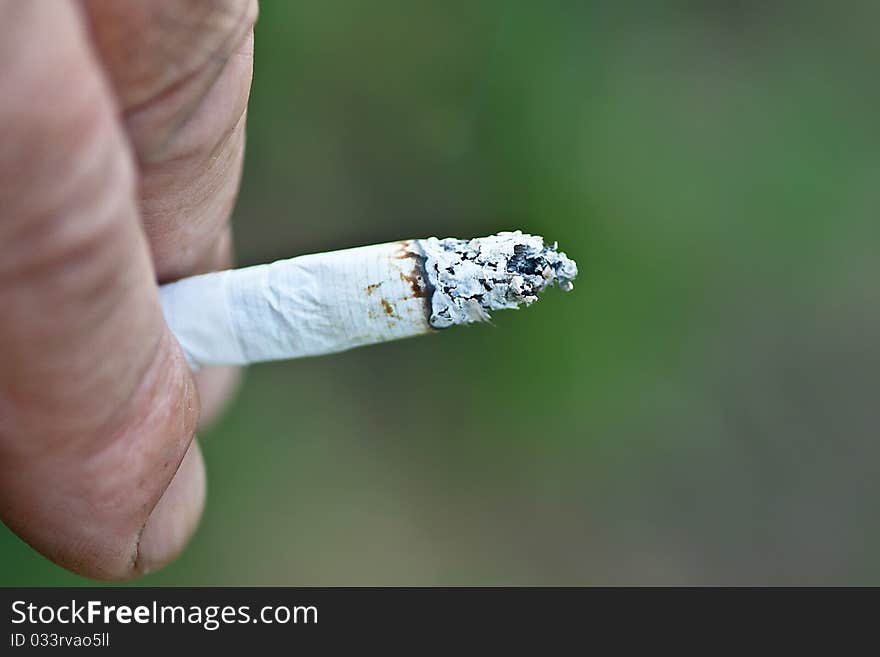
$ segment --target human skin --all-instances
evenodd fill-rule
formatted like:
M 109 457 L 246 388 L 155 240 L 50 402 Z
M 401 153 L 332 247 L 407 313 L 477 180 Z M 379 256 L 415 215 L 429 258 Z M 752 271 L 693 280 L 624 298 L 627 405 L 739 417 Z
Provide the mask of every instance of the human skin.
M 210 421 L 234 386 L 236 372 L 222 369 L 191 374 L 163 318 L 158 299 L 158 285 L 185 276 L 228 267 L 231 263 L 230 213 L 237 195 L 243 155 L 245 118 L 252 71 L 253 26 L 257 13 L 256 0 L 0 0 L 0 426 L 0 519 L 37 551 L 66 568 L 97 579 L 128 579 L 161 567 L 181 552 L 197 526 L 205 498 L 205 467 L 194 434 L 200 422 Z

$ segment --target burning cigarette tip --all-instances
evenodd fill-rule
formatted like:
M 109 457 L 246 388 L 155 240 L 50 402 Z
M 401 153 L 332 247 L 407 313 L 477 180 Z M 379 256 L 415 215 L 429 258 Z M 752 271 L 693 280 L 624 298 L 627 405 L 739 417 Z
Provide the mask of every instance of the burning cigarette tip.
M 430 238 L 418 241 L 426 257 L 425 269 L 433 290 L 430 323 L 433 328 L 444 328 L 455 325 L 490 320 L 490 311 L 515 308 L 535 302 L 543 291 L 555 283 L 564 291 L 570 291 L 577 274 L 577 264 L 558 249 L 557 244 L 546 245 L 541 237 L 514 231 L 471 240 Z

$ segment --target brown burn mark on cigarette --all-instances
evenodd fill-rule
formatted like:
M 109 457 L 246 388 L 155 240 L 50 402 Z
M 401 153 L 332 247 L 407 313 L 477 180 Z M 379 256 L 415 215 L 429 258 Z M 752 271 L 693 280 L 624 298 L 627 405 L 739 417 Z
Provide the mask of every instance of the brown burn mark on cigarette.
M 426 266 L 427 258 L 417 240 L 404 240 L 397 242 L 398 249 L 394 257 L 401 260 L 409 259 L 413 261 L 412 273 L 407 274 L 401 271 L 400 276 L 403 281 L 409 283 L 414 298 L 423 298 L 425 315 L 429 321 L 433 311 L 431 300 L 434 293 L 434 289 L 427 277 Z
M 385 312 L 388 316 L 393 318 L 400 319 L 399 315 L 397 314 L 393 305 L 384 298 L 382 298 L 381 303 Z
M 424 277 L 413 274 L 407 275 L 400 271 L 400 279 L 409 284 L 413 294 L 411 295 L 415 298 L 424 298 L 427 294 L 427 286 L 426 288 Z
M 414 255 L 419 256 L 419 250 L 415 240 L 402 240 L 395 243 L 398 248 L 394 256 L 399 259 L 411 258 Z
M 383 281 L 379 281 L 381 282 L 371 284 L 366 287 L 366 291 L 368 295 L 370 295 L 383 284 Z
M 424 273 L 424 263 L 426 259 L 424 255 L 418 247 L 416 241 L 412 240 L 397 242 L 398 250 L 393 257 L 402 260 L 409 259 L 413 260 L 414 264 L 412 278 L 415 280 L 418 275 Z M 421 297 L 421 293 L 417 296 Z

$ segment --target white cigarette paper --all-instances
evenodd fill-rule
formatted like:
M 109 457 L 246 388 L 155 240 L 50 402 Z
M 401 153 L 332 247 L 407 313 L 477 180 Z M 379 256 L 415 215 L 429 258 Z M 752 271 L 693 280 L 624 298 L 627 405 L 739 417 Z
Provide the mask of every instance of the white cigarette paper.
M 159 287 L 164 315 L 193 369 L 215 365 L 243 365 L 255 362 L 321 355 L 422 334 L 451 326 L 489 320 L 489 311 L 531 304 L 543 290 L 555 283 L 564 290 L 570 290 L 578 267 L 553 245 L 545 245 L 542 238 L 515 231 L 469 240 L 430 238 L 389 243 L 297 257 L 266 264 L 191 277 Z

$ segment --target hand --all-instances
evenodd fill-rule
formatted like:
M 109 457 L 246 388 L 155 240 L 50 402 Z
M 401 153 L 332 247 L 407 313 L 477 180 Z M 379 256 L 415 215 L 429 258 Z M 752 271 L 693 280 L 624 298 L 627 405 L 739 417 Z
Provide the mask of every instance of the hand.
M 229 217 L 237 192 L 243 155 L 245 118 L 251 75 L 256 0 L 0 0 L 0 395 L 0 517 L 20 537 L 55 562 L 78 573 L 101 579 L 125 579 L 159 568 L 182 550 L 198 523 L 206 490 L 202 457 L 193 436 L 198 422 L 214 414 L 234 383 L 234 371 L 215 370 L 193 377 L 164 321 L 158 301 L 156 284 L 231 265 Z

